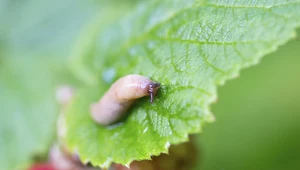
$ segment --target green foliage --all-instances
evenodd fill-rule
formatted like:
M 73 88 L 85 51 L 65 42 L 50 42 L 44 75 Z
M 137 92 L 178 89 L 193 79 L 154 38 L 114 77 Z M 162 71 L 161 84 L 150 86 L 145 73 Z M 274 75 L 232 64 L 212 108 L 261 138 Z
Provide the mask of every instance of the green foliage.
M 63 65 L 75 38 L 90 17 L 95 15 L 95 9 L 96 5 L 88 4 L 91 2 L 80 3 L 77 1 L 63 1 L 58 0 L 50 1 L 33 0 L 23 1 L 0 0 L 0 109 L 0 170 L 16 170 L 25 169 L 33 160 L 32 158 L 37 155 L 45 156 L 52 142 L 55 137 L 56 117 L 59 111 L 56 103 L 54 99 L 55 95 L 55 90 L 59 84 L 75 81 L 69 81 L 72 77 Z
M 168 150 L 169 145 L 186 141 L 188 134 L 200 132 L 203 124 L 212 120 L 212 116 L 209 110 L 209 106 L 216 98 L 216 86 L 222 84 L 227 80 L 238 75 L 240 69 L 257 63 L 262 56 L 276 50 L 278 46 L 295 36 L 295 29 L 300 23 L 300 1 L 270 1 L 266 2 L 248 1 L 226 1 L 226 3 L 217 1 L 165 1 L 139 2 L 136 7 L 128 14 L 102 27 L 98 33 L 99 39 L 90 39 L 89 53 L 83 53 L 71 62 L 80 65 L 81 70 L 73 70 L 88 84 L 77 91 L 77 95 L 67 110 L 65 121 L 65 126 L 67 133 L 64 139 L 71 150 L 78 152 L 82 160 L 103 167 L 108 167 L 113 162 L 129 165 L 132 160 L 150 159 L 151 155 L 157 155 Z M 135 73 L 147 76 L 154 80 L 163 83 L 154 104 L 150 104 L 146 98 L 138 100 L 128 113 L 128 117 L 119 124 L 107 127 L 100 126 L 91 120 L 89 108 L 90 104 L 98 100 L 115 80 L 130 73 Z
M 54 136 L 55 119 L 57 111 L 54 101 L 54 94 L 53 78 L 51 70 L 42 62 L 34 59 L 24 58 L 19 58 L 1 61 L 0 74 L 1 83 L 0 84 L 0 100 L 1 104 L 0 121 L 0 150 L 0 169 L 7 170 L 24 168 L 28 163 L 29 158 L 36 154 L 44 153 L 48 148 L 50 141 Z
M 0 117 L 0 169 L 12 170 L 19 169 L 30 162 L 32 156 L 37 153 L 46 152 L 54 136 L 55 119 L 58 112 L 53 98 L 57 84 L 68 83 L 75 85 L 66 68 L 70 68 L 75 76 L 82 81 L 75 98 L 67 110 L 65 126 L 68 130 L 64 139 L 70 148 L 79 152 L 80 157 L 85 161 L 90 161 L 95 165 L 107 167 L 112 161 L 128 165 L 132 160 L 149 159 L 151 155 L 157 155 L 168 150 L 169 145 L 186 141 L 189 133 L 198 133 L 206 122 L 213 121 L 208 107 L 216 98 L 216 85 L 223 84 L 225 80 L 237 76 L 240 69 L 257 63 L 262 56 L 273 51 L 279 46 L 294 36 L 294 29 L 299 25 L 300 1 L 270 1 L 266 2 L 246 1 L 230 1 L 222 2 L 216 1 L 172 0 L 158 0 L 146 2 L 135 0 L 125 2 L 121 0 L 109 1 L 62 1 L 58 0 L 50 1 L 40 0 L 18 1 L 0 0 L 0 7 Z M 154 104 L 149 104 L 148 99 L 144 98 L 137 101 L 129 112 L 126 120 L 116 126 L 102 127 L 94 123 L 89 116 L 89 106 L 92 102 L 97 101 L 115 80 L 129 73 L 137 73 L 163 83 Z M 69 66 L 63 65 L 67 56 L 71 56 Z
M 300 37 L 280 48 L 276 53 L 266 56 L 258 66 L 242 71 L 240 78 L 230 82 L 220 89 L 218 103 L 213 105 L 212 110 L 217 118 L 216 123 L 205 127 L 205 131 L 201 134 L 199 143 L 202 155 L 198 160 L 199 166 L 194 170 L 218 170 L 222 169 L 239 170 L 250 170 L 254 169 L 275 170 L 294 170 L 300 168 L 300 137 L 300 126 L 299 122 L 300 118 L 300 108 L 299 104 L 300 94 L 300 79 L 299 75 L 300 69 L 299 65 L 300 61 L 299 55 Z

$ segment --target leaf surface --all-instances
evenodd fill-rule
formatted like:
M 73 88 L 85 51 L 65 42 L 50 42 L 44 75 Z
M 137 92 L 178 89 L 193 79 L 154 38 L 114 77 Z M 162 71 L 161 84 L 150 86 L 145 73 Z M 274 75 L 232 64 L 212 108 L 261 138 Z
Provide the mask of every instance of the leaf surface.
M 300 1 L 226 1 L 215 1 L 211 0 L 203 1 L 166 1 L 139 2 L 131 12 L 99 29 L 97 40 L 91 40 L 90 53 L 78 57 L 84 62 L 82 69 L 88 74 L 80 74 L 82 80 L 86 80 L 88 85 L 78 90 L 76 96 L 70 105 L 66 113 L 65 120 L 66 135 L 64 139 L 70 149 L 79 153 L 82 160 L 103 167 L 107 167 L 113 162 L 129 165 L 133 160 L 150 159 L 152 155 L 158 155 L 163 152 L 167 152 L 170 145 L 180 143 L 188 140 L 188 134 L 200 132 L 204 124 L 213 120 L 213 116 L 209 110 L 210 104 L 216 100 L 216 87 L 223 84 L 226 80 L 236 77 L 241 69 L 258 63 L 261 57 L 276 50 L 278 46 L 282 45 L 295 36 L 295 29 L 300 25 Z M 100 99 L 104 93 L 114 81 L 123 76 L 132 73 L 144 75 L 162 84 L 154 104 L 150 104 L 147 97 L 137 100 L 132 109 L 128 111 L 128 117 L 117 125 L 105 127 L 98 125 L 91 119 L 89 110 L 90 104 Z

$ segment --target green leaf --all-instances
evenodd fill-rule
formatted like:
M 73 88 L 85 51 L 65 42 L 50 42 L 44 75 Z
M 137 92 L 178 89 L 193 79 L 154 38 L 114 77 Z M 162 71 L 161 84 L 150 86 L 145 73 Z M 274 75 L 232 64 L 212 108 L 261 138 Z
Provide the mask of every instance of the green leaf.
M 0 101 L 1 105 L 0 120 L 0 150 L 0 169 L 6 170 L 23 169 L 30 163 L 30 159 L 36 154 L 44 153 L 47 151 L 50 144 L 50 140 L 54 138 L 54 129 L 57 110 L 54 100 L 55 92 L 53 82 L 53 78 L 49 69 L 45 64 L 39 60 L 31 58 L 20 58 L 16 59 L 1 59 L 0 76 Z
M 200 132 L 204 123 L 213 121 L 213 117 L 209 110 L 210 104 L 216 100 L 216 87 L 223 84 L 226 80 L 236 77 L 241 69 L 258 63 L 261 57 L 276 50 L 278 46 L 283 44 L 295 36 L 295 28 L 300 25 L 300 1 L 214 1 L 192 1 L 167 0 L 163 1 L 139 2 L 134 10 L 115 21 L 103 26 L 99 31 L 99 39 L 90 41 L 91 53 L 80 56 L 83 63 L 81 67 L 88 75 L 79 77 L 91 85 L 79 89 L 76 96 L 66 112 L 65 120 L 66 135 L 64 139 L 70 149 L 77 152 L 83 161 L 106 168 L 113 162 L 129 165 L 133 160 L 150 159 L 152 155 L 158 155 L 163 152 L 168 152 L 169 145 L 180 143 L 188 140 L 188 134 Z M 162 84 L 154 104 L 150 104 L 147 98 L 139 99 L 128 113 L 128 117 L 121 123 L 116 125 L 105 127 L 98 125 L 91 119 L 89 110 L 90 104 L 100 99 L 104 93 L 114 81 L 123 76 L 132 73 L 141 74 L 161 83 Z

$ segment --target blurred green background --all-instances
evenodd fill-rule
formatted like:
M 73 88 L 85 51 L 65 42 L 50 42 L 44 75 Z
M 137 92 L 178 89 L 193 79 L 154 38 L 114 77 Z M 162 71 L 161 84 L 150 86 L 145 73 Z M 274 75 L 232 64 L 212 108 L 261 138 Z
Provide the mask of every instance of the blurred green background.
M 46 153 L 55 133 L 55 118 L 58 111 L 57 105 L 54 101 L 55 90 L 58 85 L 64 83 L 75 82 L 65 65 L 66 59 L 72 51 L 77 38 L 95 15 L 99 15 L 99 9 L 103 8 L 98 1 L 91 0 L 87 1 L 44 1 L 34 0 L 22 1 L 0 0 L 0 128 L 0 170 L 6 170 L 20 163 L 25 164 L 33 153 Z M 197 169 L 210 170 L 250 170 L 254 169 L 273 170 L 293 170 L 300 169 L 300 47 L 300 37 L 281 47 L 277 52 L 263 58 L 260 64 L 242 71 L 239 78 L 227 82 L 224 86 L 219 88 L 218 96 L 218 102 L 212 106 L 212 111 L 216 117 L 217 121 L 206 126 L 203 133 L 199 135 L 198 142 L 201 149 L 201 155 L 199 159 Z M 119 12 L 130 9 L 130 4 L 126 5 Z
M 201 156 L 198 167 L 204 170 L 251 170 L 255 169 L 272 170 L 295 170 L 300 169 L 300 66 L 300 37 L 279 48 L 279 50 L 272 54 L 264 57 L 259 65 L 246 69 L 242 71 L 239 78 L 229 81 L 222 87 L 218 88 L 218 102 L 212 106 L 212 111 L 216 117 L 216 122 L 208 125 L 204 128 L 204 132 L 199 137 L 199 141 L 202 155 Z

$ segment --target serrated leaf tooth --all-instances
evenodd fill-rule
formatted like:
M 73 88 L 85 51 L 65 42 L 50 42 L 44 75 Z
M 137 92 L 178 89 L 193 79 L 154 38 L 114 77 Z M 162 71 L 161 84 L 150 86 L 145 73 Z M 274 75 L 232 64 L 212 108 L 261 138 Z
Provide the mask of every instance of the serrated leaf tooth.
M 167 142 L 166 143 L 164 147 L 164 148 L 168 150 L 170 146 L 171 145 L 169 141 Z
M 124 164 L 124 166 L 128 168 L 129 170 L 130 168 L 130 164 L 132 163 L 132 159 L 131 161 Z
M 113 159 L 111 158 L 113 157 L 108 157 L 104 163 L 99 164 L 99 167 L 103 168 L 107 168 L 106 169 L 110 167 L 111 164 Z
M 211 113 L 205 117 L 205 120 L 208 122 L 215 122 L 216 120 L 216 118 L 214 114 L 212 113 Z
M 88 157 L 87 159 L 85 159 L 81 162 L 84 162 L 82 163 L 86 165 L 87 164 L 91 161 L 90 160 Z

